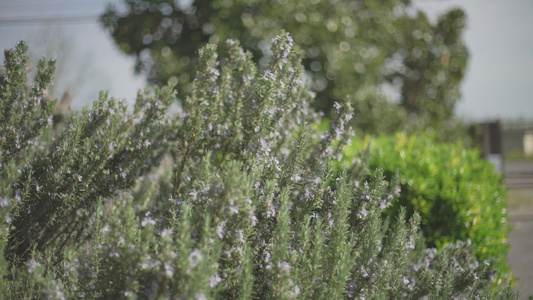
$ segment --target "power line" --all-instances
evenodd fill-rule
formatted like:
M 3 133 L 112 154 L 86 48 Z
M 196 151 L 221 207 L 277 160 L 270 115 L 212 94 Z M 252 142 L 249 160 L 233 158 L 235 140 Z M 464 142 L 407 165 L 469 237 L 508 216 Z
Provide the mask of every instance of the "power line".
M 104 5 L 110 3 L 109 0 L 103 0 L 100 2 L 96 0 L 92 1 L 74 1 L 76 2 L 68 1 L 49 1 L 45 2 L 39 1 L 20 1 L 10 3 L 0 3 L 0 8 L 17 8 L 38 7 L 42 7 L 55 6 L 62 5 L 60 6 L 69 5 L 74 5 L 79 6 L 77 5 L 95 4 Z
M 14 26 L 21 25 L 39 25 L 45 23 L 87 23 L 94 22 L 98 20 L 98 16 L 94 15 L 79 15 L 77 16 L 37 16 L 31 17 L 9 18 L 0 18 L 0 25 Z
M 90 23 L 98 21 L 98 16 L 94 15 L 72 15 L 70 16 L 36 16 L 32 17 L 2 18 L 0 16 L 0 26 L 9 26 L 32 25 L 48 24 L 69 23 Z M 452 0 L 419 0 L 414 2 L 418 4 L 430 4 L 448 2 Z M 10 7 L 33 6 L 38 6 L 39 2 L 20 2 L 17 4 L 7 5 L 7 7 L 12 6 Z M 71 2 L 67 3 L 49 3 L 52 5 L 75 4 Z M 0 5 L 0 8 L 6 7 L 5 5 Z M 90 2 L 81 2 L 84 3 L 92 3 Z
M 421 0 L 417 1 L 413 1 L 413 4 L 418 4 L 416 5 L 423 4 L 431 4 L 448 3 L 453 2 L 453 0 Z

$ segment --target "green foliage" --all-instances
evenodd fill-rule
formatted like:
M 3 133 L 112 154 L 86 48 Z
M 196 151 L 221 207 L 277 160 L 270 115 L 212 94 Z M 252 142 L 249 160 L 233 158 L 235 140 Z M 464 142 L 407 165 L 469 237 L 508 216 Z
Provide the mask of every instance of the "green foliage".
M 25 143 L 28 156 L 17 156 L 2 152 L 0 203 L 2 210 L 0 222 L 0 247 L 5 250 L 0 261 L 0 293 L 4 299 L 234 299 L 433 298 L 514 297 L 508 286 L 492 290 L 495 259 L 478 264 L 473 255 L 473 246 L 461 242 L 439 251 L 425 248 L 417 232 L 421 217 L 415 214 L 406 222 L 405 210 L 400 210 L 399 216 L 390 227 L 381 219 L 382 211 L 396 197 L 394 181 L 387 181 L 379 171 L 363 184 L 355 185 L 346 168 L 336 173 L 332 163 L 351 136 L 345 125 L 351 118 L 349 107 L 338 105 L 329 130 L 319 135 L 305 125 L 320 117 L 308 110 L 310 94 L 305 87 L 301 67 L 288 35 L 282 34 L 272 42 L 273 59 L 268 70 L 260 73 L 236 41 L 228 41 L 228 59 L 220 61 L 212 44 L 199 51 L 199 69 L 191 93 L 177 110 L 167 109 L 175 96 L 171 86 L 139 94 L 133 111 L 128 111 L 124 103 L 107 97 L 104 93 L 91 109 L 72 113 L 60 132 L 39 135 L 39 144 Z M 24 59 L 22 50 L 6 61 L 7 77 L 1 83 L 1 91 L 10 90 L 24 101 L 37 101 L 23 93 L 23 64 L 13 64 L 9 59 Z M 51 110 L 29 112 L 31 118 L 50 115 Z M 1 149 L 11 149 L 17 139 L 9 139 Z M 0 99 L 2 107 L 15 101 L 10 97 Z M 35 129 L 26 127 L 17 129 L 21 135 Z M 1 126 L 7 126 L 10 119 L 0 119 Z
M 465 22 L 465 13 L 457 8 L 442 15 L 434 25 L 423 12 L 411 13 L 415 8 L 406 0 L 366 0 L 334 1 L 314 0 L 280 1 L 236 0 L 194 1 L 189 5 L 180 5 L 179 1 L 139 1 L 125 0 L 121 12 L 111 6 L 101 17 L 102 22 L 122 51 L 137 58 L 137 70 L 147 75 L 149 82 L 158 84 L 177 83 L 182 97 L 191 91 L 197 49 L 208 43 L 218 43 L 229 38 L 241 40 L 253 53 L 261 68 L 266 68 L 272 54 L 269 41 L 281 30 L 287 30 L 294 38 L 304 56 L 303 64 L 316 97 L 314 107 L 327 113 L 333 108 L 333 103 L 351 100 L 357 116 L 352 123 L 366 133 L 394 133 L 400 124 L 418 127 L 440 126 L 452 117 L 455 104 L 459 98 L 459 85 L 464 75 L 468 54 L 461 37 Z M 400 107 L 387 99 L 381 92 L 383 85 L 391 86 L 399 95 Z
M 428 245 L 440 249 L 452 243 L 469 240 L 475 245 L 477 258 L 481 260 L 497 257 L 502 260 L 500 266 L 502 272 L 508 270 L 504 263 L 509 246 L 507 235 L 510 230 L 505 205 L 503 201 L 506 192 L 501 175 L 494 172 L 494 167 L 488 162 L 482 159 L 478 151 L 464 148 L 460 142 L 454 144 L 446 143 L 437 143 L 435 135 L 430 134 L 408 135 L 400 133 L 393 136 L 383 136 L 361 140 L 354 140 L 354 144 L 346 148 L 344 160 L 351 161 L 363 152 L 370 154 L 367 162 L 370 169 L 383 168 L 387 179 L 399 172 L 401 180 L 399 200 L 388 210 L 389 214 L 396 215 L 400 206 L 406 207 L 409 216 L 416 212 L 421 215 L 421 228 Z

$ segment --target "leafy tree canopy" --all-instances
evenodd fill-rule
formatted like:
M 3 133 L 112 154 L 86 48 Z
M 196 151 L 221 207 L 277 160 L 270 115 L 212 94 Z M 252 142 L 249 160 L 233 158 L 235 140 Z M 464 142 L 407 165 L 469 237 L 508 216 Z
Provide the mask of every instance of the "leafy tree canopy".
M 228 38 L 240 39 L 261 67 L 265 68 L 271 54 L 269 40 L 282 29 L 290 33 L 304 55 L 303 63 L 312 87 L 317 94 L 316 108 L 329 113 L 334 102 L 351 101 L 358 115 L 354 120 L 358 128 L 368 133 L 388 133 L 408 124 L 422 127 L 436 126 L 452 118 L 455 104 L 460 96 L 459 85 L 463 77 L 469 54 L 461 38 L 466 18 L 462 10 L 456 8 L 443 15 L 433 24 L 423 12 L 416 12 L 409 0 L 367 0 L 333 1 L 317 0 L 278 1 L 239 0 L 192 1 L 188 6 L 179 1 L 140 0 L 124 0 L 125 12 L 110 6 L 101 17 L 101 21 L 122 51 L 137 57 L 136 71 L 147 74 L 149 83 L 161 85 L 169 81 L 178 85 L 182 99 L 190 90 L 196 51 L 205 44 L 222 42 Z M 392 87 L 399 100 L 400 107 L 382 93 L 384 86 Z

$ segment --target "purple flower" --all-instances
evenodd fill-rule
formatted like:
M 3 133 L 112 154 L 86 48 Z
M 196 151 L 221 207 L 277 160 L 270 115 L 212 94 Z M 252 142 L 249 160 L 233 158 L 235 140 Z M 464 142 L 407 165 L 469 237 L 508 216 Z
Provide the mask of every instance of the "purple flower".
M 149 216 L 148 216 L 144 218 L 143 219 L 141 222 L 141 226 L 144 227 L 148 225 L 152 225 L 152 227 L 156 223 L 154 219 Z
M 239 212 L 239 210 L 237 206 L 235 205 L 233 200 L 231 200 L 230 205 L 230 212 L 234 214 L 238 214 Z
M 360 211 L 357 213 L 359 214 L 357 214 L 360 219 L 365 218 L 368 214 L 368 212 L 365 207 L 362 207 Z
M 167 229 L 163 229 L 161 233 L 161 237 L 164 238 L 170 237 L 172 233 L 172 229 L 165 228 Z
M 195 268 L 198 264 L 199 262 L 203 260 L 203 256 L 200 250 L 196 249 L 189 254 L 188 260 L 190 265 L 190 268 Z
M 415 249 L 415 240 L 413 235 L 411 235 L 410 234 L 409 239 L 407 243 L 407 248 L 410 249 Z
M 195 293 L 195 299 L 198 300 L 207 300 L 207 298 L 205 294 L 201 293 Z
M 216 230 L 218 236 L 221 240 L 225 235 L 226 230 L 225 227 L 225 222 L 222 222 L 217 225 Z
M 33 273 L 37 267 L 41 266 L 41 265 L 37 260 L 31 259 L 30 259 L 27 264 L 29 273 Z
M 0 198 L 0 207 L 4 208 L 5 207 L 9 206 L 9 204 L 6 198 L 3 198 L 1 195 Z
M 111 231 L 111 227 L 110 229 L 109 225 L 106 224 L 101 230 L 101 233 L 106 233 Z
M 295 295 L 299 295 L 300 293 L 300 289 L 298 285 L 295 285 L 294 290 Z
M 288 274 L 290 273 L 291 267 L 289 263 L 285 261 L 282 262 L 277 264 L 279 269 L 284 272 Z
M 256 216 L 255 215 L 253 210 L 249 210 L 249 216 L 253 227 L 254 226 L 255 226 L 258 220 Z
M 174 267 L 169 262 L 165 262 L 164 264 L 165 276 L 168 278 L 172 278 L 174 273 Z
M 210 277 L 210 279 L 209 285 L 212 289 L 213 288 L 217 285 L 222 281 L 221 277 L 217 274 L 216 274 Z

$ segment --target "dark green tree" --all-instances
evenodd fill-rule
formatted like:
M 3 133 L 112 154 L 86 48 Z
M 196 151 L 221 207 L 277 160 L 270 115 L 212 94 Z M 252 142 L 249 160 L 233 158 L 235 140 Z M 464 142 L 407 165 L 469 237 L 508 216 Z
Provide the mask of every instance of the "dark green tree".
M 392 67 L 388 76 L 389 81 L 397 83 L 401 90 L 401 103 L 409 113 L 419 118 L 426 118 L 419 121 L 420 123 L 434 125 L 452 118 L 454 114 L 454 107 L 460 96 L 459 87 L 464 74 L 468 58 L 468 52 L 461 38 L 461 34 L 466 22 L 465 13 L 459 9 L 454 9 L 439 18 L 436 24 L 432 25 L 425 14 L 419 12 L 416 17 L 404 19 L 401 43 L 398 44 L 399 48 L 395 55 L 394 59 L 401 61 Z
M 459 87 L 468 57 L 461 35 L 465 22 L 465 14 L 458 9 L 449 12 L 440 18 L 436 24 L 432 24 L 423 12 L 413 15 L 410 0 L 371 0 L 325 1 L 317 0 L 279 1 L 237 0 L 194 1 L 189 5 L 180 5 L 180 1 L 160 0 L 139 1 L 124 0 L 126 10 L 120 12 L 111 5 L 100 18 L 122 51 L 137 57 L 137 71 L 146 74 L 150 83 L 162 85 L 168 81 L 177 85 L 182 99 L 190 90 L 196 49 L 207 43 L 218 43 L 228 38 L 239 39 L 253 54 L 254 59 L 264 69 L 271 53 L 269 49 L 271 38 L 282 29 L 289 32 L 304 55 L 303 63 L 313 90 L 317 93 L 316 109 L 329 112 L 334 102 L 351 101 L 356 110 L 355 126 L 366 132 L 382 133 L 394 131 L 404 125 L 420 127 L 437 126 L 452 117 L 454 105 L 459 98 Z M 382 90 L 385 85 L 394 86 L 400 107 L 383 95 Z

